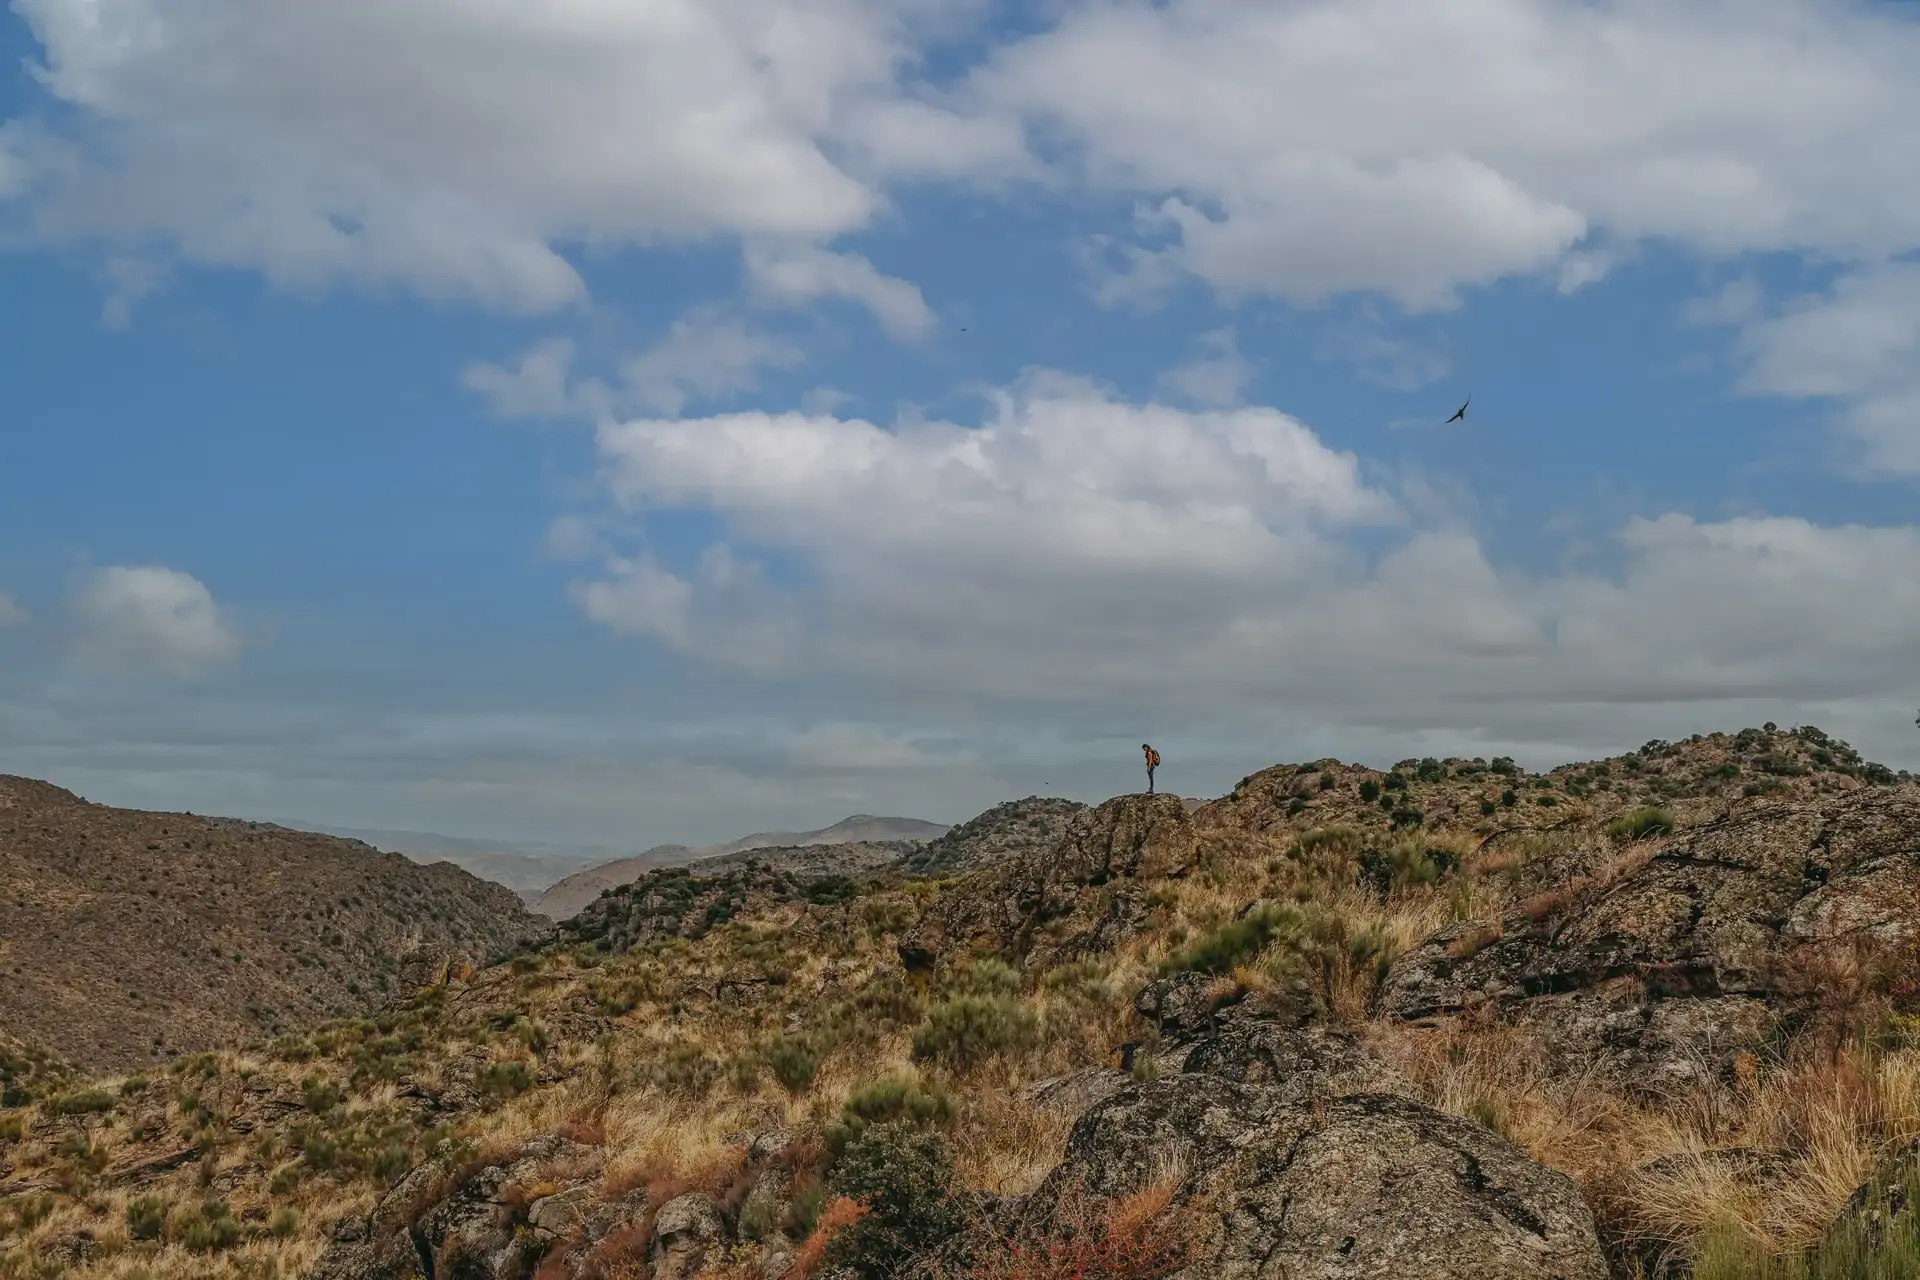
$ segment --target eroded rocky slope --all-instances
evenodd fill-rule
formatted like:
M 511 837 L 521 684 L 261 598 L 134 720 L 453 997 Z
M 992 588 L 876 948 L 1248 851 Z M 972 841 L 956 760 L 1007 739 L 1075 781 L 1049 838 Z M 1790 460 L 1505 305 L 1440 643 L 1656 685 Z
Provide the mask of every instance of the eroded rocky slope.
M 352 841 L 232 820 L 116 809 L 88 803 L 57 786 L 0 776 L 0 1029 L 82 1067 L 140 1069 L 193 1051 L 236 1045 L 346 1014 L 369 1011 L 416 987 L 445 963 L 482 965 L 542 931 L 512 892 L 443 863 L 425 867 Z
M 416 994 L 384 1014 L 122 1083 L 47 1075 L 33 1104 L 0 1114 L 0 1250 L 58 1258 L 70 1274 L 237 1275 L 569 1277 L 1182 1277 L 1718 1280 L 1816 1261 L 1826 1275 L 1868 1275 L 1920 1241 L 1912 1213 L 1920 1074 L 1920 791 L 1818 735 L 1762 730 L 1671 744 L 1537 778 L 1499 762 L 1413 761 L 1388 772 L 1323 762 L 1265 770 L 1211 805 L 1132 795 L 1073 815 L 1056 842 L 941 881 L 811 879 L 764 867 L 649 876 L 540 949 Z

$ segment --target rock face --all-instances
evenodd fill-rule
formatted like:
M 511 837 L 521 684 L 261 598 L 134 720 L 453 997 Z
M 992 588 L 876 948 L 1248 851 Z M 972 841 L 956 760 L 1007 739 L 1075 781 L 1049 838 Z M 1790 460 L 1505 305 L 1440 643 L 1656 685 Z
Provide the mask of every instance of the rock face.
M 899 870 L 908 875 L 946 875 L 968 872 L 1048 850 L 1057 845 L 1074 819 L 1088 807 L 1067 799 L 1035 797 L 1000 804 L 919 847 L 902 859 Z
M 1198 858 L 1193 825 L 1180 798 L 1168 795 L 1133 795 L 1116 798 L 1076 816 L 1061 839 L 1047 850 L 1030 852 L 965 878 L 933 905 L 901 942 L 900 955 L 909 968 L 925 968 L 945 959 L 980 949 L 1021 956 L 1031 963 L 1052 963 L 1107 949 L 1139 929 L 1149 909 L 1145 899 L 1151 883 L 1188 874 Z
M 1845 949 L 1896 959 L 1920 934 L 1920 789 L 1904 786 L 1753 809 L 1628 853 L 1614 876 L 1570 887 L 1508 913 L 1499 938 L 1481 943 L 1462 926 L 1445 931 L 1397 960 L 1378 994 L 1377 1011 L 1403 1020 L 1429 1019 L 1476 1008 L 1495 1009 L 1537 1029 L 1550 1053 L 1568 1067 L 1601 1062 L 1632 1086 L 1656 1090 L 1726 1066 L 1736 1053 L 1760 1049 L 1778 1013 L 1818 983 L 1819 963 Z
M 1189 1245 L 1180 1280 L 1362 1280 L 1385 1275 L 1407 1280 L 1604 1280 L 1607 1271 L 1590 1213 L 1570 1179 L 1541 1166 L 1481 1125 L 1433 1110 L 1395 1090 L 1392 1075 L 1343 1032 L 1266 1014 L 1243 1006 L 1221 1013 L 1217 1031 L 1191 1042 L 1179 1074 L 1110 1089 L 1075 1122 L 1061 1166 L 1007 1215 L 1006 1233 L 1048 1235 L 1088 1197 L 1107 1203 L 1171 1183 L 1170 1205 L 1145 1228 L 1157 1238 L 1183 1233 Z M 994 1242 L 975 1235 L 961 1249 L 991 1250 Z

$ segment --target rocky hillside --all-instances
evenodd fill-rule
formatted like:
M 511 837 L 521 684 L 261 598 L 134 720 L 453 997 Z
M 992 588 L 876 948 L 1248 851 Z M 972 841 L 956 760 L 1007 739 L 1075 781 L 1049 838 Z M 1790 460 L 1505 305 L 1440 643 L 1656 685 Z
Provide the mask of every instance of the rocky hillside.
M 93 1068 L 159 1066 L 185 1053 L 238 1044 L 384 1005 L 449 961 L 480 964 L 538 933 L 538 925 L 512 893 L 444 863 L 428 867 L 348 841 L 233 820 L 122 810 L 91 804 L 49 783 L 0 776 L 0 1029 L 59 1058 Z
M 680 845 L 659 846 L 635 857 L 609 861 L 568 876 L 552 885 L 535 901 L 533 910 L 555 921 L 567 920 L 610 888 L 626 884 L 659 865 L 719 858 L 755 849 L 795 849 L 823 845 L 926 840 L 943 834 L 947 827 L 917 819 L 855 815 L 820 830 L 808 832 L 762 832 L 722 844 L 691 849 Z
M 908 875 L 946 875 L 978 869 L 1041 849 L 1050 848 L 1060 840 L 1072 818 L 1087 807 L 1075 801 L 1036 796 L 999 805 L 925 843 L 902 858 L 900 870 Z
M 45 1062 L 9 1060 L 21 1086 L 0 1115 L 0 1274 L 393 1280 L 434 1276 L 988 1280 L 1192 1280 L 1220 1276 L 1331 1280 L 1792 1280 L 1920 1275 L 1920 791 L 1813 732 L 1756 731 L 1669 744 L 1536 777 L 1500 761 L 1411 761 L 1387 771 L 1323 762 L 1264 770 L 1212 804 L 1130 795 L 1072 815 L 1056 841 L 946 879 L 811 879 L 755 864 L 704 877 L 673 867 L 601 899 L 551 941 L 496 967 L 414 993 L 384 1012 L 129 1078 L 78 1079 Z
M 920 847 L 920 842 L 913 840 L 883 840 L 789 846 L 758 846 L 746 850 L 696 859 L 685 865 L 694 876 L 715 876 L 755 864 L 806 878 L 857 876 L 895 865 Z

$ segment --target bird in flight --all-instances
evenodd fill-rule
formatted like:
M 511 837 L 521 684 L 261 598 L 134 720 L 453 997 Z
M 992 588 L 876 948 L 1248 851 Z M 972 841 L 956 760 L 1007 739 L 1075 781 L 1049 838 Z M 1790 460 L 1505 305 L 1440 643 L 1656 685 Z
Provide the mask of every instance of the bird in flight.
M 1446 420 L 1446 424 L 1464 420 L 1471 397 L 1470 393 L 1466 400 L 1454 414 L 1450 418 Z

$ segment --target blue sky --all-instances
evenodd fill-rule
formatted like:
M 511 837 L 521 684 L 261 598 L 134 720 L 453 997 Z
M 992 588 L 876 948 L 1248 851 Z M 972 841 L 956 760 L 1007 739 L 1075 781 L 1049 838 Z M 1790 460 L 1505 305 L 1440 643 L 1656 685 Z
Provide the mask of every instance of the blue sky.
M 1817 723 L 1899 768 L 1920 764 L 1920 80 L 1920 15 L 1906 4 L 1360 0 L 1258 4 L 817 0 L 251 5 L 236 0 L 16 0 L 0 28 L 0 761 L 114 803 L 628 847 L 823 824 L 856 809 L 959 820 L 1010 794 L 1100 796 L 1135 787 L 1139 741 L 1161 747 L 1174 789 L 1207 795 L 1278 759 L 1515 753 L 1534 765 L 1763 720 Z

